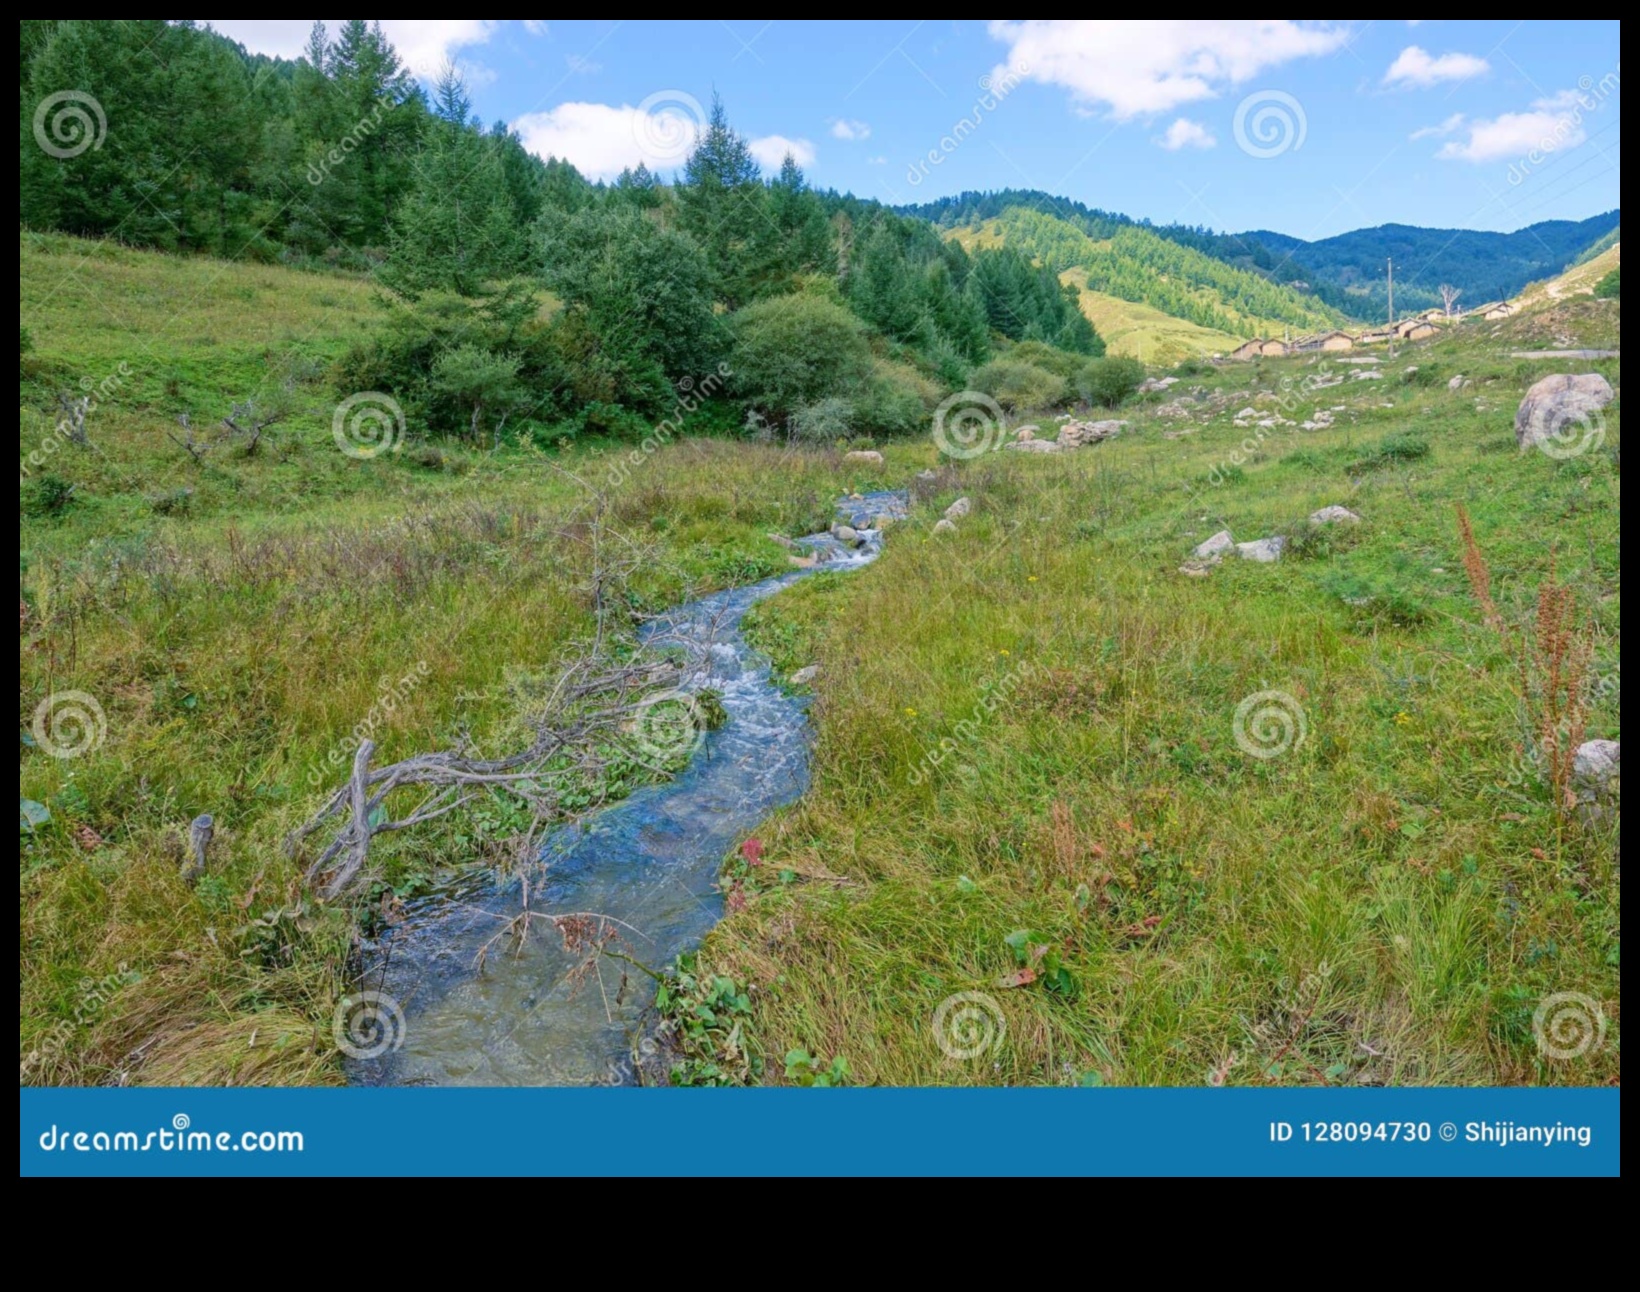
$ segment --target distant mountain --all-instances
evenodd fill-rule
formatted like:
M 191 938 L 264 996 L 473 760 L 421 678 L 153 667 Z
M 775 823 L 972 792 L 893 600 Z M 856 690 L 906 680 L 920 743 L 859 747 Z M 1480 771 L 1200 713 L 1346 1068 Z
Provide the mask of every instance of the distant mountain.
M 1134 221 L 1036 195 L 999 195 L 978 197 L 958 207 L 938 204 L 906 213 L 933 221 L 945 235 L 970 249 L 1005 246 L 1024 253 L 1077 288 L 1084 311 L 1117 350 L 1153 361 L 1228 350 L 1250 337 L 1317 331 L 1340 323 L 1341 316 L 1318 301 L 1255 270 L 1228 263 L 1191 245 L 1201 231 L 1160 231 Z
M 1467 305 L 1515 297 L 1529 284 L 1553 277 L 1581 259 L 1599 255 L 1620 235 L 1620 210 L 1579 222 L 1550 221 L 1508 234 L 1389 225 L 1314 242 L 1270 231 L 1230 234 L 1194 226 L 1153 224 L 1036 191 L 1007 190 L 995 193 L 967 193 L 904 210 L 946 230 L 975 227 L 1021 208 L 1068 223 L 1096 242 L 1114 240 L 1119 231 L 1138 229 L 1309 298 L 1305 309 L 1325 315 L 1335 312 L 1359 320 L 1377 320 L 1387 315 L 1386 261 L 1395 258 L 1397 312 L 1421 310 L 1441 305 L 1440 285 L 1458 286 Z
M 1241 237 L 1279 254 L 1289 263 L 1278 270 L 1279 277 L 1292 282 L 1294 267 L 1301 270 L 1312 291 L 1330 304 L 1358 318 L 1379 319 L 1387 313 L 1386 262 L 1393 257 L 1396 267 L 1396 302 L 1398 313 L 1412 312 L 1441 305 L 1440 285 L 1452 284 L 1463 292 L 1462 303 L 1472 306 L 1514 297 L 1530 284 L 1559 274 L 1588 253 L 1598 255 L 1620 223 L 1620 212 L 1614 211 L 1582 222 L 1550 221 L 1508 234 L 1389 225 L 1312 242 L 1268 231 L 1254 231 Z

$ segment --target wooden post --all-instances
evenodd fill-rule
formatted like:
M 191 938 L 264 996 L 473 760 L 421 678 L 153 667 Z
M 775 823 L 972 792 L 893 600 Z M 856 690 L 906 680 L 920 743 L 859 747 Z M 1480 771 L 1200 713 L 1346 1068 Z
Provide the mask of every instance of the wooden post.
M 190 828 L 190 856 L 184 864 L 183 879 L 191 886 L 206 873 L 209 850 L 214 837 L 214 817 L 205 813 L 194 820 Z

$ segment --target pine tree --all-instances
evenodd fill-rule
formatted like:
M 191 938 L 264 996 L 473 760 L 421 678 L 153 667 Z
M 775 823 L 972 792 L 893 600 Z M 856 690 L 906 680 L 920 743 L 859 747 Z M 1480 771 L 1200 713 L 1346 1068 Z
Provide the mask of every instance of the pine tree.
M 747 141 L 730 126 L 722 100 L 714 98 L 710 122 L 694 152 L 687 158 L 678 192 L 680 226 L 703 247 L 714 279 L 717 297 L 732 310 L 752 298 L 765 271 L 764 249 L 772 230 L 767 211 L 768 195 Z

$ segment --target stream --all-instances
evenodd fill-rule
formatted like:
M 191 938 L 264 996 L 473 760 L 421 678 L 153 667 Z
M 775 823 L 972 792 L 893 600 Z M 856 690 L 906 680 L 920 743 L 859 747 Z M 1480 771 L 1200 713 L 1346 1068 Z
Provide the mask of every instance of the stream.
M 640 635 L 651 648 L 684 651 L 688 692 L 711 689 L 721 694 L 729 721 L 706 736 L 684 772 L 548 836 L 528 876 L 469 875 L 450 891 L 413 903 L 368 961 L 362 984 L 395 1001 L 403 1014 L 383 1031 L 397 1047 L 348 1065 L 354 1085 L 526 1087 L 630 1084 L 633 1035 L 655 996 L 649 978 L 608 958 L 578 982 L 574 972 L 585 956 L 568 954 L 552 927 L 538 922 L 519 953 L 503 938 L 478 968 L 481 953 L 521 912 L 527 878 L 530 909 L 542 915 L 592 913 L 620 922 L 626 955 L 658 969 L 697 946 L 724 914 L 716 884 L 725 856 L 773 810 L 797 800 L 808 788 L 811 733 L 806 701 L 786 694 L 773 680 L 769 662 L 745 643 L 740 626 L 748 609 L 815 572 L 858 569 L 878 558 L 883 538 L 868 517 L 905 518 L 909 504 L 902 493 L 879 493 L 840 502 L 838 519 L 859 529 L 863 545 L 852 550 L 826 534 L 798 540 L 821 559 L 813 570 L 800 570 L 684 604 L 647 624 Z

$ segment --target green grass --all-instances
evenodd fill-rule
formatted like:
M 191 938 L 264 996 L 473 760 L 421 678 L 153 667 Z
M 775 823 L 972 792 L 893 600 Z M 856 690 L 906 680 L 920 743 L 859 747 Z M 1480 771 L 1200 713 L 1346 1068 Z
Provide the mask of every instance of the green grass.
M 1552 565 L 1575 588 L 1607 678 L 1620 670 L 1618 404 L 1596 451 L 1566 462 L 1515 453 L 1511 422 L 1521 392 L 1556 365 L 1507 359 L 1545 331 L 1601 346 L 1619 306 L 1559 301 L 1552 322 L 1519 320 L 1403 351 L 1380 381 L 1348 381 L 1287 408 L 1290 422 L 1344 404 L 1332 430 L 1250 433 L 1232 418 L 1320 371 L 1298 360 L 1212 369 L 1122 411 L 1130 432 L 1104 446 L 1041 460 L 1009 453 L 942 469 L 871 569 L 811 579 L 757 610 L 750 627 L 785 675 L 818 662 L 813 792 L 758 831 L 767 856 L 692 974 L 730 981 L 767 1081 L 812 1079 L 820 1061 L 857 1084 L 1410 1083 L 1600 1084 L 1619 1080 L 1620 905 L 1613 835 L 1563 824 L 1521 764 L 1515 673 L 1469 597 L 1452 509 L 1469 506 L 1507 613 L 1522 617 Z M 306 899 L 280 842 L 320 798 L 312 774 L 402 678 L 419 679 L 379 722 L 383 756 L 505 736 L 519 694 L 581 644 L 592 627 L 587 482 L 607 479 L 613 444 L 548 457 L 514 444 L 493 455 L 452 447 L 354 462 L 332 440 L 329 362 L 381 315 L 360 282 L 23 237 L 21 450 L 53 434 L 57 391 L 129 368 L 89 417 L 90 450 L 62 447 L 21 488 L 20 727 L 50 694 L 87 693 L 107 715 L 103 743 L 73 762 L 22 749 L 19 788 L 53 817 L 20 845 L 20 1066 L 24 1083 L 325 1083 L 340 1080 L 329 1024 L 347 982 L 355 917 Z M 784 568 L 787 554 L 765 536 L 817 528 L 838 494 L 936 466 L 932 444 L 886 444 L 887 468 L 852 472 L 836 454 L 694 440 L 661 451 L 608 500 L 611 532 L 647 555 L 627 589 L 636 610 Z M 397 838 L 383 853 L 384 902 L 506 845 L 519 826 L 500 803 L 453 829 Z M 1280 566 L 1224 565 L 1203 581 L 1177 573 L 1193 546 L 1222 527 L 1244 540 L 1287 531 L 1333 502 L 1365 517 L 1359 529 L 1306 538 Z M 286 399 L 292 414 L 256 457 L 230 445 L 198 467 L 165 436 L 184 412 L 202 429 L 247 397 Z M 1537 1002 L 1560 991 L 1601 1000 L 1611 1025 L 1605 1048 L 1569 1064 L 1540 1059 L 1531 1032 Z M 1306 715 L 1303 747 L 1264 762 L 1238 748 L 1232 722 L 1243 699 L 1268 690 L 1286 693 Z M 999 1047 L 953 1062 L 934 1041 L 936 1011 L 962 991 L 990 995 L 1007 1022 Z M 178 877 L 187 821 L 208 810 L 220 823 L 211 874 L 191 890 Z M 1616 686 L 1602 693 L 1589 736 L 1621 736 Z M 976 504 L 956 535 L 932 536 L 932 523 L 959 494 Z M 1159 415 L 1183 395 L 1191 420 Z
M 1231 368 L 1174 389 L 1201 388 L 1196 434 L 1136 412 L 1130 435 L 1069 457 L 968 463 L 891 542 L 885 560 L 845 584 L 806 584 L 764 606 L 752 629 L 786 670 L 818 661 L 819 737 L 812 794 L 759 833 L 768 853 L 762 869 L 829 877 L 769 886 L 707 941 L 701 970 L 753 985 L 754 1036 L 764 1052 L 842 1055 L 861 1084 L 1487 1084 L 1597 1084 L 1619 1080 L 1620 910 L 1615 843 L 1609 832 L 1562 826 L 1536 780 L 1523 778 L 1514 668 L 1479 618 L 1465 578 L 1453 508 L 1469 506 L 1509 614 L 1523 618 L 1553 563 L 1577 591 L 1605 677 L 1618 675 L 1620 643 L 1618 413 L 1601 450 L 1567 463 L 1515 452 L 1511 420 L 1521 392 L 1551 366 L 1519 365 L 1473 339 L 1404 351 L 1384 379 L 1323 390 L 1290 418 L 1343 403 L 1336 430 L 1277 432 L 1257 448 L 1233 485 L 1205 483 L 1248 436 L 1229 421 L 1257 392 Z M 1227 564 L 1203 581 L 1175 573 L 1193 545 L 1225 526 L 1241 540 L 1300 530 L 1303 517 L 1334 502 L 1354 508 L 1366 523 L 1301 545 L 1279 566 Z M 1569 1064 L 1539 1058 L 1531 1023 L 1539 1000 L 1572 991 L 1603 1002 L 1612 1030 L 1605 1049 Z M 1282 691 L 1304 711 L 1306 743 L 1269 762 L 1248 757 L 1234 739 L 1234 713 L 1247 696 Z M 964 991 L 989 995 L 1006 1021 L 1005 1040 L 976 1058 L 953 1062 L 935 1041 L 940 1003 Z M 1021 929 L 1054 948 L 1075 987 L 998 987 L 1019 965 L 1007 939 Z M 1392 379 L 1413 364 L 1471 376 L 1464 392 Z M 958 492 L 976 503 L 957 536 L 931 537 L 932 521 Z M 1616 690 L 1598 703 L 1589 736 L 1621 736 Z M 1305 363 L 1266 365 L 1264 391 L 1315 372 Z

